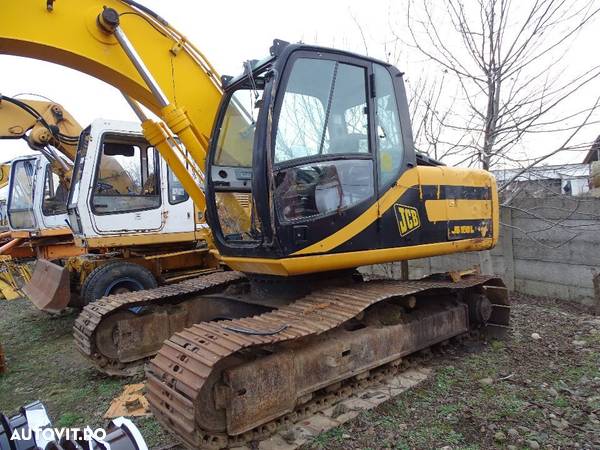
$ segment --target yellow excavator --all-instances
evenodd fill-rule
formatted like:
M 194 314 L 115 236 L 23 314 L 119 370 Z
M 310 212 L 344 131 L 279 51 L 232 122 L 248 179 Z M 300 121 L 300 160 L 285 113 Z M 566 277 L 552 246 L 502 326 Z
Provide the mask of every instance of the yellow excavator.
M 402 73 L 387 63 L 348 52 L 275 40 L 266 59 L 246 62 L 241 76 L 220 78 L 199 50 L 158 15 L 133 0 L 4 1 L 0 6 L 0 53 L 37 58 L 74 68 L 105 81 L 123 92 L 143 123 L 144 135 L 160 152 L 208 221 L 202 240 L 228 269 L 156 289 L 110 296 L 85 307 L 73 329 L 79 349 L 107 373 L 122 374 L 142 359 L 157 354 L 146 366 L 148 399 L 156 419 L 191 448 L 225 448 L 256 441 L 400 369 L 402 357 L 474 329 L 507 330 L 510 311 L 506 289 L 499 278 L 472 275 L 451 279 L 442 276 L 413 281 L 363 280 L 355 270 L 358 266 L 493 248 L 500 233 L 498 199 L 494 176 L 482 170 L 447 167 L 414 151 Z M 82 212 L 69 203 L 69 218 L 75 224 Z M 162 122 L 146 118 L 138 103 L 153 111 Z M 184 163 L 180 142 L 188 152 L 189 172 Z
M 81 128 L 74 118 L 58 104 L 44 100 L 21 99 L 0 95 L 0 139 L 20 139 L 26 141 L 29 147 L 44 156 L 49 163 L 50 171 L 58 177 L 56 190 L 68 191 L 72 169 L 72 165 L 76 152 L 78 138 Z M 42 258 L 50 255 L 71 256 L 74 251 L 72 234 L 66 223 L 59 218 L 51 224 L 37 223 L 33 213 L 27 209 L 25 203 L 32 203 L 34 192 L 28 187 L 33 185 L 34 171 L 39 157 L 35 156 L 28 161 L 13 162 L 7 172 L 13 171 L 14 185 L 22 181 L 22 186 L 16 186 L 9 190 L 7 209 L 9 220 L 11 241 L 0 249 L 0 254 L 20 258 L 37 256 Z M 14 204 L 11 209 L 11 196 Z M 13 221 L 9 219 L 12 211 Z

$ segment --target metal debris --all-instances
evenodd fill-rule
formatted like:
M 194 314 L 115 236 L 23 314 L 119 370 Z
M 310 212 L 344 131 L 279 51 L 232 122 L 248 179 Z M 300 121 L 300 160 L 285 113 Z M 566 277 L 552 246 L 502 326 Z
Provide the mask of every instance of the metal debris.
M 149 408 L 148 402 L 144 396 L 145 383 L 140 383 L 136 384 L 127 385 L 119 396 L 113 400 L 108 410 L 104 416 L 105 419 L 110 419 L 122 416 L 131 417 L 142 417 L 151 415 Z

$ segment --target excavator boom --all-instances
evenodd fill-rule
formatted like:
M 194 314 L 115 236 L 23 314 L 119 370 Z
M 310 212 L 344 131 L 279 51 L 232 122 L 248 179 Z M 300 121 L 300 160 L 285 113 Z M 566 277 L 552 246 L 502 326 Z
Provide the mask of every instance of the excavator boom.
M 0 96 L 0 139 L 21 139 L 26 138 L 30 146 L 35 150 L 50 144 L 54 146 L 70 161 L 74 161 L 77 150 L 77 144 L 82 128 L 73 116 L 60 105 L 54 102 L 26 99 L 21 99 L 5 96 Z
M 0 19 L 0 53 L 35 58 L 67 66 L 96 77 L 112 85 L 159 116 L 180 139 L 198 169 L 202 171 L 212 125 L 222 94 L 216 72 L 200 52 L 182 35 L 175 30 L 164 20 L 132 1 L 62 0 L 51 7 L 37 0 L 27 0 L 23 2 L 4 2 Z M 202 212 L 205 207 L 204 194 L 172 148 L 172 143 L 168 143 L 168 131 L 148 119 L 144 124 L 146 138 L 160 151 Z M 99 17 L 106 11 L 114 12 L 113 20 L 120 24 L 119 30 L 126 32 L 132 47 L 162 91 L 161 97 L 156 95 L 119 44 L 114 32 L 107 32 L 98 26 Z M 28 19 L 24 21 L 24 10 Z

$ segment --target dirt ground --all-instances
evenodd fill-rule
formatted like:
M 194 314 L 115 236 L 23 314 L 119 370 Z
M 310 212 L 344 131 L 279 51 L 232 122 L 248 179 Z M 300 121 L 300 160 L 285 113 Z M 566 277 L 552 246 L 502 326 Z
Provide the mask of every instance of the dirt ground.
M 587 314 L 579 307 L 550 300 L 514 296 L 513 330 L 509 339 L 454 348 L 450 353 L 433 362 L 434 374 L 427 382 L 361 415 L 356 419 L 315 438 L 303 448 L 342 449 L 451 449 L 600 448 L 600 318 Z M 50 317 L 38 312 L 26 300 L 0 301 L 0 339 L 7 353 L 8 373 L 0 378 L 0 412 L 13 413 L 21 406 L 35 400 L 44 401 L 56 426 L 103 425 L 102 417 L 112 400 L 126 384 L 141 381 L 142 377 L 124 380 L 103 376 L 87 365 L 74 348 L 70 329 L 76 316 L 74 312 L 58 317 Z M 136 421 L 151 448 L 172 448 L 172 441 L 151 417 Z

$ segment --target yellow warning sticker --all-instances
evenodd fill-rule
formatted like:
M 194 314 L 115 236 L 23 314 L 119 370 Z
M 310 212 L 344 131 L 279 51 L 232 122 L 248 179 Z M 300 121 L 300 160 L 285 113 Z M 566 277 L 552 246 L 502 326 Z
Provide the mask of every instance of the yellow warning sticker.
M 395 204 L 394 207 L 396 217 L 399 229 L 400 235 L 403 236 L 419 228 L 421 224 L 420 221 L 420 217 L 417 209 L 413 207 L 408 206 L 399 204 Z

